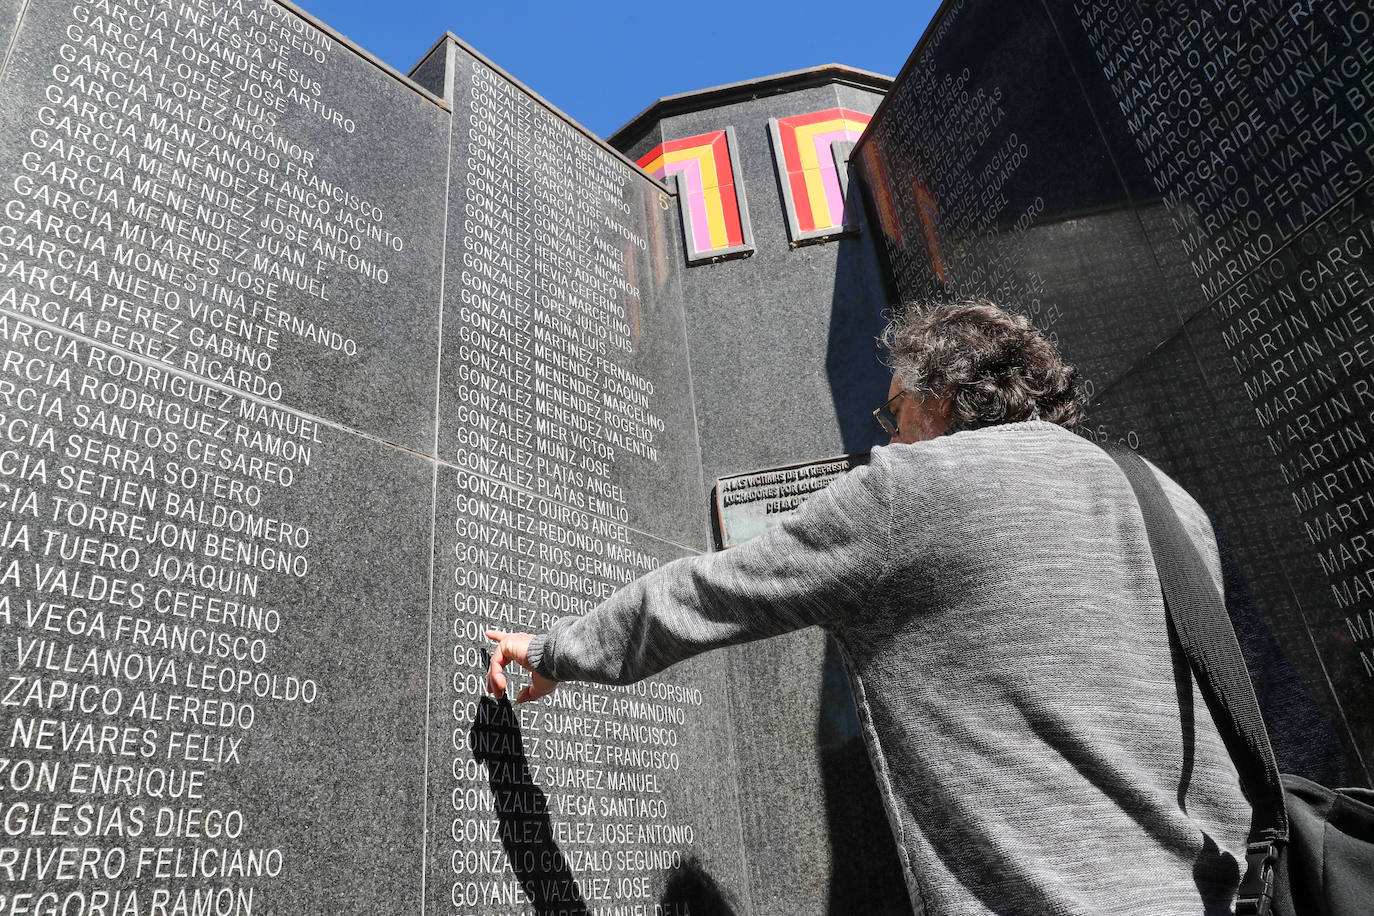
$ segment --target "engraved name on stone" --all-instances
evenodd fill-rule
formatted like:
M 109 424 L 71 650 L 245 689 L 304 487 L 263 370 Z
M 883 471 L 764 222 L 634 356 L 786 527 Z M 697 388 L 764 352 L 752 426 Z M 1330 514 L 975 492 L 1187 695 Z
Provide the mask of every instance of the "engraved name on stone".
M 313 137 L 354 134 L 356 123 L 329 100 L 323 76 L 335 42 L 275 2 L 94 0 L 40 11 L 58 20 L 57 39 L 36 62 L 37 88 L 18 104 L 25 119 L 17 157 L 0 191 L 0 625 L 7 751 L 0 763 L 3 897 L 6 912 L 261 912 L 273 909 L 273 883 L 292 879 L 292 855 L 241 806 L 242 784 L 254 780 L 255 736 L 291 707 L 309 708 L 329 692 L 321 673 L 279 658 L 293 621 L 278 597 L 308 579 L 323 539 L 276 505 L 309 477 L 331 435 L 315 421 L 274 404 L 290 397 L 276 368 L 285 345 L 346 362 L 362 357 L 357 341 L 327 317 L 338 277 L 357 277 L 382 291 L 405 244 L 384 208 L 325 170 Z
M 909 157 L 892 171 L 898 183 L 891 200 L 901 225 L 911 228 L 907 245 L 928 233 L 936 237 L 947 256 L 941 257 L 942 285 L 995 297 L 1028 314 L 1056 341 L 1063 310 L 1050 293 L 1041 273 L 1023 262 L 1018 238 L 1036 227 L 1050 205 L 1041 195 L 1012 201 L 1006 188 L 1015 174 L 1036 160 L 1029 140 L 1009 124 L 1003 87 L 994 83 L 978 85 L 970 68 L 945 69 L 930 42 L 906 78 L 909 89 L 893 97 L 870 142 Z M 909 297 L 939 293 L 929 285 L 930 257 L 924 246 L 903 249 L 884 239 L 898 284 Z M 943 36 L 958 25 L 961 3 L 946 11 L 938 31 Z
M 626 583 L 660 565 L 625 524 L 630 512 L 615 470 L 637 462 L 659 463 L 657 439 L 664 430 L 655 383 L 627 367 L 641 294 L 628 266 L 648 242 L 630 225 L 626 169 L 483 64 L 472 61 L 462 157 L 457 327 L 453 386 L 458 398 L 451 548 L 452 725 L 462 733 L 479 716 L 486 626 L 540 631 L 564 615 L 585 613 Z M 679 820 L 664 793 L 672 773 L 681 766 L 679 729 L 703 702 L 701 690 L 656 679 L 626 688 L 577 687 L 560 691 L 541 705 L 518 708 L 518 732 L 495 729 L 475 733 L 480 748 L 455 739 L 448 827 L 449 902 L 458 907 L 529 902 L 520 876 L 533 870 L 565 875 L 549 893 L 561 901 L 574 894 L 588 903 L 653 903 L 657 874 L 682 862 L 680 850 L 695 840 L 694 827 Z M 553 861 L 522 862 L 520 843 L 543 843 Z
M 331 302 L 331 277 L 341 270 L 384 288 L 405 241 L 389 227 L 383 207 L 317 170 L 320 154 L 297 136 L 304 116 L 317 117 L 345 136 L 357 129 L 350 117 L 322 101 L 323 64 L 333 41 L 271 1 L 126 3 L 98 0 L 73 5 L 62 38 L 48 62 L 48 83 L 33 106 L 27 145 L 9 187 L 0 228 L 0 278 L 8 281 L 0 306 L 276 401 L 285 395 L 272 367 L 284 338 L 345 360 L 358 357 L 358 343 L 314 306 L 301 308 L 302 298 L 322 304 Z
M 1278 249 L 1282 243 L 1374 174 L 1368 152 L 1369 126 L 1361 117 L 1373 98 L 1374 18 L 1361 4 L 1345 1 L 1306 8 L 1268 4 L 1261 10 L 1234 4 L 1215 10 L 1195 10 L 1175 19 L 1119 4 L 1075 3 L 1079 16 L 1177 230 L 1205 293 L 1212 299 Z
M 12 315 L 0 314 L 0 541 L 0 649 L 8 669 L 0 697 L 9 725 L 0 777 L 7 796 L 0 804 L 0 863 L 10 911 L 139 912 L 214 910 L 245 913 L 270 903 L 271 880 L 290 876 L 290 856 L 234 802 L 234 772 L 253 763 L 255 729 L 288 707 L 314 705 L 326 690 L 318 673 L 285 666 L 273 656 L 290 631 L 290 615 L 275 604 L 276 582 L 307 579 L 319 545 L 309 527 L 272 509 L 275 496 L 302 483 L 326 439 L 316 423 L 261 401 Z

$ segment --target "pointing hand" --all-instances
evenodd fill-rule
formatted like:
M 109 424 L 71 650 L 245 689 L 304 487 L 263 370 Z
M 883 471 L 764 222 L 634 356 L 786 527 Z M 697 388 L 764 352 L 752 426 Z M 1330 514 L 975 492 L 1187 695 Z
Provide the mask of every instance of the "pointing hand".
M 497 630 L 486 630 L 485 635 L 497 644 L 490 661 L 487 679 L 487 691 L 496 697 L 505 696 L 506 682 L 504 667 L 508 662 L 514 662 L 532 672 L 532 683 L 521 689 L 516 701 L 522 703 L 536 700 L 550 694 L 556 689 L 558 682 L 543 676 L 532 668 L 528 659 L 528 648 L 532 638 L 529 634 L 508 633 Z

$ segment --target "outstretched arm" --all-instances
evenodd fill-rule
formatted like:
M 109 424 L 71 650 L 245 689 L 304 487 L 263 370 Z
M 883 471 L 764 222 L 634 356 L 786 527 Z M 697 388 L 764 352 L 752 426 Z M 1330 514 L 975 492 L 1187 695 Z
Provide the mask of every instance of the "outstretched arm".
M 488 690 L 504 692 L 503 663 L 512 660 L 535 672 L 535 683 L 521 692 L 520 701 L 546 696 L 560 679 L 615 684 L 632 683 L 705 650 L 775 635 L 815 624 L 840 621 L 861 609 L 886 567 L 891 519 L 890 472 L 880 450 L 870 466 L 858 468 L 807 501 L 798 513 L 773 530 L 745 544 L 726 551 L 676 560 L 624 587 L 588 614 L 559 620 L 546 634 L 531 637 L 492 630 L 487 635 L 498 643 L 488 675 Z

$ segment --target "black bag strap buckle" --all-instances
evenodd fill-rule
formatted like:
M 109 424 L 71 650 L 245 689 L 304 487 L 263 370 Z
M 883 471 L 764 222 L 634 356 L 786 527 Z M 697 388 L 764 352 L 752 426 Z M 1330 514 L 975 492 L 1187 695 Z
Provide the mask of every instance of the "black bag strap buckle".
M 1271 916 L 1274 891 L 1274 874 L 1279 852 L 1278 844 L 1274 842 L 1249 843 L 1246 856 L 1247 868 L 1239 890 L 1236 911 L 1237 916 Z

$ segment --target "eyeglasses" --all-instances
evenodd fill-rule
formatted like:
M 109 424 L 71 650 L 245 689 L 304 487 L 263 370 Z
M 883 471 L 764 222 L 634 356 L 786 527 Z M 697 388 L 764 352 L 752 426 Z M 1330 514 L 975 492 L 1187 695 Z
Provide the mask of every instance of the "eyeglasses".
M 899 432 L 898 418 L 895 411 L 898 401 L 910 392 L 902 390 L 889 399 L 873 411 L 874 418 L 886 433 L 890 436 L 897 436 Z

